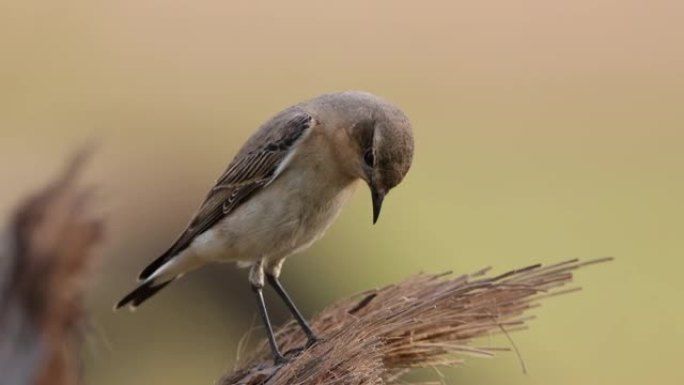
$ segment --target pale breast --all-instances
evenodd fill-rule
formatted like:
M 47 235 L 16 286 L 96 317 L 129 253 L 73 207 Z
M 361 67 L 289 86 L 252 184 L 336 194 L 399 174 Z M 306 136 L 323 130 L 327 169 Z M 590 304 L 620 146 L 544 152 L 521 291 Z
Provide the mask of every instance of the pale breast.
M 341 174 L 335 165 L 328 151 L 317 151 L 315 137 L 311 141 L 307 141 L 292 158 L 286 169 L 270 184 L 246 201 L 209 230 L 197 237 L 190 246 L 191 252 L 200 258 L 209 261 L 226 261 L 253 262 L 262 259 L 273 261 L 281 259 L 295 252 L 305 249 L 322 236 L 338 215 L 343 205 L 354 191 L 355 185 L 354 180 Z

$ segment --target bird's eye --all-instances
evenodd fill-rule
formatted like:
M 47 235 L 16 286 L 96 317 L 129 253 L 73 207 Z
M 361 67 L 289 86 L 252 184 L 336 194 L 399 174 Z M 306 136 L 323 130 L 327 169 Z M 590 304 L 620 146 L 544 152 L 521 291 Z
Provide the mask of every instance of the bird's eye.
M 364 154 L 364 161 L 367 166 L 372 168 L 373 167 L 374 167 L 375 162 L 375 158 L 374 153 L 372 149 L 368 149 Z

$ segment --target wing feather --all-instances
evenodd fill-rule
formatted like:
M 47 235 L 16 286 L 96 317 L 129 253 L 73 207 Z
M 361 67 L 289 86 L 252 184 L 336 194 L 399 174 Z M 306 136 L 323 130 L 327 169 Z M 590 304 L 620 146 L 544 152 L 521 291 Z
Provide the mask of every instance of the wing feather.
M 207 230 L 262 188 L 272 182 L 287 165 L 283 163 L 310 130 L 314 122 L 310 115 L 297 107 L 293 107 L 282 112 L 266 123 L 250 138 L 233 160 L 211 190 L 188 226 L 170 248 L 141 272 L 138 278 L 146 279 L 169 260 L 187 247 L 200 234 Z

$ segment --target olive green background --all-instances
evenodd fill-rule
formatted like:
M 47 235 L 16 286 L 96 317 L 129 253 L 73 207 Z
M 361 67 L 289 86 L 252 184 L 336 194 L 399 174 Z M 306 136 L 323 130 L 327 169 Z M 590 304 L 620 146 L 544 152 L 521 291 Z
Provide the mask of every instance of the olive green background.
M 0 213 L 4 219 L 22 195 L 44 184 L 74 149 L 91 140 L 99 144 L 84 180 L 98 185 L 96 211 L 108 219 L 108 237 L 93 275 L 89 303 L 92 313 L 84 355 L 86 384 L 210 384 L 235 363 L 238 340 L 255 324 L 255 310 L 244 272 L 226 264 L 186 276 L 135 313 L 111 313 L 112 303 L 133 286 L 136 273 L 172 241 L 247 135 L 269 116 L 292 103 L 332 90 L 363 89 L 382 95 L 402 107 L 415 125 L 416 161 L 405 182 L 389 195 L 378 225 L 371 226 L 370 195 L 363 185 L 325 238 L 308 251 L 287 261 L 283 281 L 309 316 L 340 297 L 399 280 L 416 272 L 469 272 L 491 264 L 499 271 L 538 262 L 548 263 L 575 257 L 616 256 L 616 261 L 579 272 L 577 282 L 584 291 L 547 301 L 528 331 L 513 334 L 530 371 L 525 376 L 512 352 L 491 360 L 472 358 L 460 369 L 423 370 L 423 376 L 450 384 L 682 384 L 681 360 L 684 337 L 682 263 L 684 223 L 684 4 L 680 1 L 539 0 L 437 1 L 256 2 L 155 0 L 65 1 L 3 0 L 0 7 Z M 278 322 L 285 320 L 284 306 L 271 301 Z M 509 346 L 503 339 L 482 339 L 481 345 Z

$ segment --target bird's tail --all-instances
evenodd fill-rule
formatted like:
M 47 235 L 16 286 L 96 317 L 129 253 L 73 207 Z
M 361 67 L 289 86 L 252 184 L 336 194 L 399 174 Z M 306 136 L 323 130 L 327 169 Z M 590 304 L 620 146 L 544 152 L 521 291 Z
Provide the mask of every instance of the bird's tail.
M 142 303 L 172 282 L 175 278 L 161 282 L 155 282 L 155 279 L 151 279 L 141 284 L 118 302 L 114 308 L 115 310 L 128 305 L 132 311 L 133 310 Z

